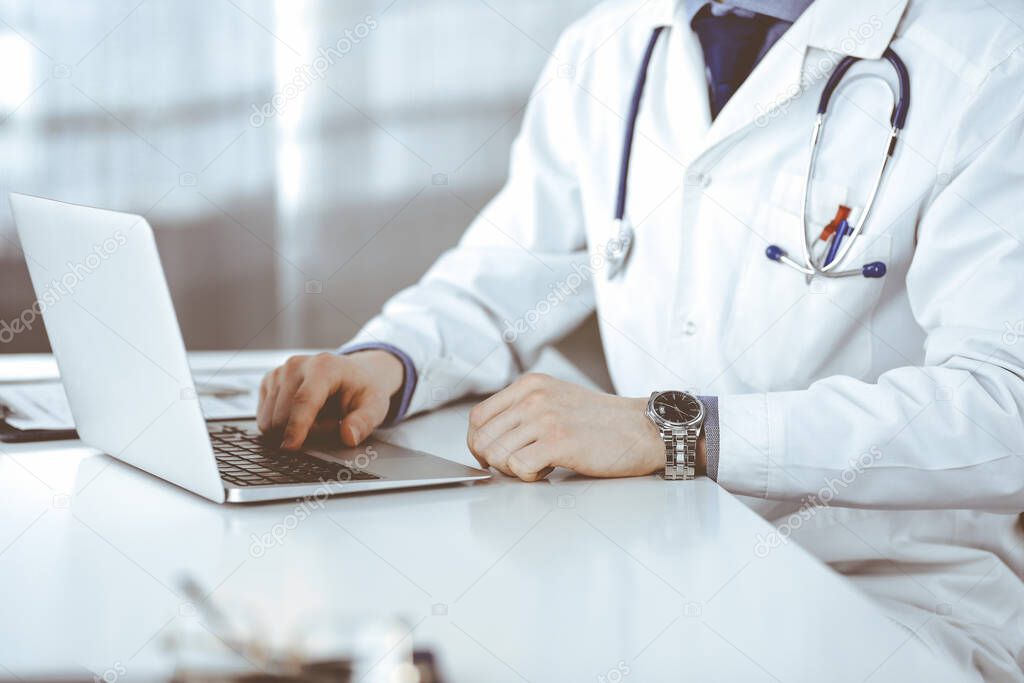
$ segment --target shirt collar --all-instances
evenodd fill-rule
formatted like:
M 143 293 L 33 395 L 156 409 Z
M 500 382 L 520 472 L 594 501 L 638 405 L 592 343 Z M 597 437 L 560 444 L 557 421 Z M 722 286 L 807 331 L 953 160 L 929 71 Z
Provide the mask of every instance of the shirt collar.
M 706 5 L 711 5 L 714 10 L 724 12 L 731 10 L 756 13 L 789 23 L 795 22 L 799 17 L 811 4 L 814 0 L 715 0 L 711 2 L 707 0 L 683 0 L 685 7 L 687 23 L 691 23 L 695 15 Z
M 793 28 L 804 27 L 808 46 L 863 59 L 879 59 L 892 42 L 910 0 L 860 0 L 853 2 L 846 0 L 815 0 Z
M 801 35 L 796 36 L 808 46 L 846 55 L 869 59 L 879 59 L 892 40 L 905 11 L 909 0 L 860 0 L 853 2 L 846 0 L 814 0 L 801 15 L 790 30 Z M 692 0 L 650 0 L 643 13 L 649 18 L 652 27 L 656 26 L 689 25 L 688 10 Z

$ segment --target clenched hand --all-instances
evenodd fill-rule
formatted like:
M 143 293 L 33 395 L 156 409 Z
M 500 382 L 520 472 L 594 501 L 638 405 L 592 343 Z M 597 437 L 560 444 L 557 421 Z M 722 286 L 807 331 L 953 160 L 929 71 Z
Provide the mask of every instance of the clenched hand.
M 528 374 L 473 408 L 467 440 L 470 449 L 483 467 L 491 466 L 508 475 L 530 482 L 543 478 L 555 467 L 564 467 L 588 476 L 613 477 L 648 475 L 664 468 L 664 447 L 658 432 L 645 415 L 647 398 L 626 398 L 597 392 L 541 374 Z

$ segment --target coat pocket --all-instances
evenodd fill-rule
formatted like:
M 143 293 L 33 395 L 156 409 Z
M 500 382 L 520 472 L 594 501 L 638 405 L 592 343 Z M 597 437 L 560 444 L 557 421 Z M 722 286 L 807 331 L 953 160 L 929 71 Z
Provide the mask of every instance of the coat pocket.
M 879 301 L 886 279 L 856 276 L 843 278 L 814 277 L 809 283 L 804 275 L 765 256 L 765 248 L 771 244 L 778 245 L 800 262 L 803 227 L 800 215 L 767 201 L 758 208 L 749 247 L 739 260 L 741 271 L 737 279 L 725 328 L 724 348 L 732 391 L 764 392 L 804 389 L 817 380 L 836 374 L 862 379 L 870 369 L 873 343 L 872 315 Z M 865 233 L 855 242 L 841 269 L 858 269 L 867 262 L 877 261 L 888 262 L 891 250 L 891 236 Z M 811 226 L 829 221 L 819 213 L 811 212 Z

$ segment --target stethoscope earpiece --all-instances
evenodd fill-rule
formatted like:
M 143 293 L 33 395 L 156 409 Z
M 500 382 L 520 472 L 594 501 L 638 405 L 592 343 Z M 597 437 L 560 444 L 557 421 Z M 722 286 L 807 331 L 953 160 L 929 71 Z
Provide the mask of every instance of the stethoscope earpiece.
M 796 262 L 789 258 L 786 251 L 777 245 L 769 245 L 764 252 L 769 260 L 785 264 L 805 274 L 809 278 L 815 275 L 820 275 L 831 278 L 839 278 L 860 275 L 866 278 L 883 278 L 887 272 L 887 267 L 885 263 L 880 261 L 871 262 L 862 266 L 860 270 L 831 271 L 827 272 L 815 271 L 802 267 Z
M 862 275 L 866 278 L 880 278 L 885 276 L 887 272 L 887 268 L 885 263 L 878 261 L 865 264 L 862 268 Z

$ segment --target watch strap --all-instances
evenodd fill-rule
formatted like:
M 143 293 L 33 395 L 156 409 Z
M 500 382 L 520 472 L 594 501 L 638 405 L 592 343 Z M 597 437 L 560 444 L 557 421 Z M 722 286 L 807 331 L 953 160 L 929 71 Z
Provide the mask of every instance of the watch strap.
M 688 427 L 667 427 L 661 430 L 661 434 L 665 447 L 665 453 L 666 463 L 663 478 L 667 480 L 690 480 L 695 479 L 697 443 L 700 431 L 700 426 L 692 426 Z

